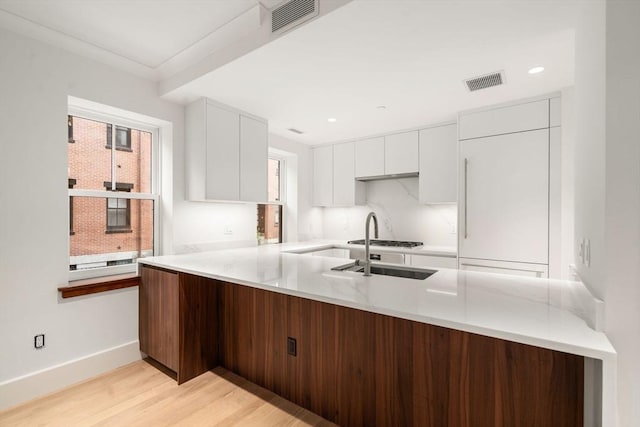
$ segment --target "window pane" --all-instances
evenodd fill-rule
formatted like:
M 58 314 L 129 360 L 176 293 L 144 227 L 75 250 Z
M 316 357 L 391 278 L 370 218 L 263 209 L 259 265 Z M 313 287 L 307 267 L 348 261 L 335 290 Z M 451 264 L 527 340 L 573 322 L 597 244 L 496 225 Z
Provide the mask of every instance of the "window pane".
M 107 207 L 110 208 L 117 208 L 118 206 L 118 199 L 110 198 L 108 199 L 107 200 Z
M 150 200 L 129 200 L 130 214 L 127 216 L 127 209 L 108 209 L 106 216 L 105 211 L 107 204 L 104 198 L 98 198 L 74 196 L 73 222 L 74 226 L 74 234 L 70 236 L 70 270 L 79 270 L 123 264 L 134 262 L 138 258 L 153 255 L 153 216 L 154 202 Z M 127 232 L 107 232 L 105 221 L 105 216 L 115 224 L 130 228 Z M 114 200 L 124 200 L 126 206 L 127 199 L 110 199 Z
M 113 126 L 106 123 L 72 116 L 74 144 L 68 144 L 69 172 L 68 178 L 77 180 L 74 189 L 105 190 L 104 182 L 112 182 L 112 150 L 114 158 L 115 181 L 134 184 L 130 192 L 151 193 L 152 133 L 144 131 L 116 126 L 116 150 L 111 149 L 110 130 Z
M 131 192 L 152 193 L 151 180 L 152 142 L 152 134 L 149 132 L 131 129 L 130 151 L 119 150 L 115 150 L 115 161 L 116 181 L 120 182 L 133 184 Z M 126 131 L 123 134 L 126 139 Z
M 268 205 L 260 204 L 257 205 L 258 215 L 258 224 L 257 228 L 258 242 L 259 244 L 282 243 L 281 218 L 282 207 L 279 205 Z
M 275 159 L 268 159 L 268 201 L 281 201 L 280 188 L 280 161 Z
M 73 188 L 77 189 L 104 190 L 104 181 L 111 181 L 111 150 L 106 148 L 107 123 L 87 119 L 79 117 L 73 117 L 73 136 L 75 143 L 67 144 L 68 154 L 68 178 L 77 180 Z

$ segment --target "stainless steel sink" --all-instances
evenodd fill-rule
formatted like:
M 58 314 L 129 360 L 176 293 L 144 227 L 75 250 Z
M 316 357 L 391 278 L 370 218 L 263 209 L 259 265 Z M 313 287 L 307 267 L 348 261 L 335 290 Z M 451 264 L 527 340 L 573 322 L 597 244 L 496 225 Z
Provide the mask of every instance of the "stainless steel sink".
M 426 269 L 402 266 L 398 266 L 375 264 L 371 264 L 371 273 L 375 275 L 383 275 L 421 280 L 424 280 L 438 271 L 435 270 L 430 270 Z M 332 268 L 332 270 L 339 271 L 364 272 L 364 266 L 357 261 Z

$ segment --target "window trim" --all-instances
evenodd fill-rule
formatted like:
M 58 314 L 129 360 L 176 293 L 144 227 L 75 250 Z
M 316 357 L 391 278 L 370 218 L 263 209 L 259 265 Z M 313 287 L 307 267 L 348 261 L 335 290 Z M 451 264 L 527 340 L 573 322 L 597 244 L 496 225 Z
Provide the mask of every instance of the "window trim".
M 161 158 L 160 154 L 161 144 L 161 132 L 166 126 L 167 122 L 147 116 L 141 116 L 136 113 L 120 110 L 76 98 L 69 97 L 68 115 L 106 123 L 114 125 L 148 132 L 152 134 L 151 183 L 151 193 L 120 192 L 96 190 L 68 189 L 68 197 L 77 197 L 122 198 L 129 199 L 152 200 L 154 204 L 153 215 L 154 228 L 153 235 L 153 250 L 155 255 L 160 254 L 162 250 L 161 233 L 162 228 L 161 213 L 161 176 L 160 172 Z M 69 281 L 106 277 L 121 274 L 133 273 L 137 271 L 137 263 L 105 267 L 83 270 L 72 270 L 68 272 Z M 126 116 L 135 117 L 139 116 L 140 120 L 130 118 Z M 117 110 L 114 114 L 103 112 Z M 85 103 L 92 108 L 84 107 Z M 104 111 L 98 109 L 104 106 Z M 150 121 L 140 121 L 146 118 Z M 96 109 L 92 109 L 95 104 Z

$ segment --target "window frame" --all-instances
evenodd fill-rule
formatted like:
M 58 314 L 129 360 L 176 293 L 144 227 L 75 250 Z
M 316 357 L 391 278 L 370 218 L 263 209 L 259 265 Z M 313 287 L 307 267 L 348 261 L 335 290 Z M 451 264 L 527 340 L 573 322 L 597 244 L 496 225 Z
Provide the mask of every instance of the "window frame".
M 140 193 L 123 191 L 101 190 L 68 189 L 68 197 L 75 197 L 112 198 L 134 200 L 151 200 L 153 204 L 153 252 L 155 256 L 161 252 L 160 235 L 162 226 L 160 217 L 161 203 L 160 197 L 161 191 L 160 160 L 160 127 L 154 124 L 139 121 L 74 105 L 70 102 L 68 108 L 68 115 L 106 123 L 112 125 L 151 133 L 152 142 L 151 169 L 151 193 Z M 137 272 L 137 262 L 129 264 L 101 267 L 83 270 L 69 270 L 69 281 L 110 276 L 120 274 L 133 273 Z M 117 188 L 116 178 L 113 172 L 115 166 L 112 161 L 112 188 Z M 115 144 L 115 133 L 112 131 L 112 144 Z

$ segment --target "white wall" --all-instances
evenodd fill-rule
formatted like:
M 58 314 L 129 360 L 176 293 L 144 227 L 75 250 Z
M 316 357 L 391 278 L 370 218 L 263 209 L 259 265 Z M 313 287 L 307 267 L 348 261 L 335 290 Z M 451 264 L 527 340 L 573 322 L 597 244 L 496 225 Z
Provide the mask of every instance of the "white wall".
M 603 255 L 606 272 L 606 287 L 604 291 L 606 331 L 618 353 L 618 399 L 620 419 L 620 426 L 638 425 L 640 418 L 640 1 L 614 1 L 608 0 L 606 13 L 606 159 L 599 159 L 606 164 L 606 246 Z
M 640 3 L 636 1 L 601 0 L 582 3 L 582 14 L 576 30 L 575 122 L 576 132 L 575 155 L 575 239 L 586 237 L 591 240 L 591 266 L 581 265 L 577 255 L 575 261 L 582 279 L 596 295 L 605 301 L 605 330 L 618 354 L 617 397 L 619 426 L 636 425 L 640 416 L 640 294 Z
M 67 105 L 69 95 L 94 101 L 172 122 L 176 144 L 182 142 L 183 108 L 157 98 L 154 84 L 66 52 L 0 29 L 0 194 L 0 384 L 17 377 L 137 340 L 137 288 L 62 301 L 58 300 L 57 287 L 67 284 L 69 251 L 68 240 L 67 156 L 66 127 Z M 33 336 L 39 333 L 46 333 L 46 347 L 40 351 L 33 348 Z M 0 385 L 0 406 L 11 401 L 4 385 Z M 40 384 L 41 391 L 47 391 L 47 384 Z M 164 154 L 171 156 L 171 146 Z
M 371 211 L 375 211 L 379 224 L 380 239 L 421 241 L 426 245 L 457 247 L 457 241 L 456 235 L 457 213 L 456 206 L 451 204 L 435 205 L 419 205 L 418 200 L 418 178 L 404 178 L 373 181 L 366 182 L 366 195 L 367 205 L 344 208 L 324 208 L 323 220 L 324 232 L 324 237 L 329 239 L 348 240 L 364 238 L 366 216 Z
M 286 170 L 287 178 L 287 201 L 288 209 L 284 211 L 286 227 L 284 241 L 303 241 L 321 238 L 323 234 L 322 217 L 322 208 L 312 207 L 312 172 L 313 164 L 311 147 L 274 134 L 269 134 L 269 147 L 288 154 L 285 160 L 288 165 Z
M 580 3 L 579 16 L 576 31 L 575 44 L 574 112 L 575 126 L 575 216 L 575 252 L 579 247 L 577 241 L 583 238 L 589 238 L 591 246 L 591 267 L 581 265 L 576 256 L 576 266 L 585 283 L 597 297 L 604 298 L 605 268 L 605 154 L 605 0 L 595 0 Z

